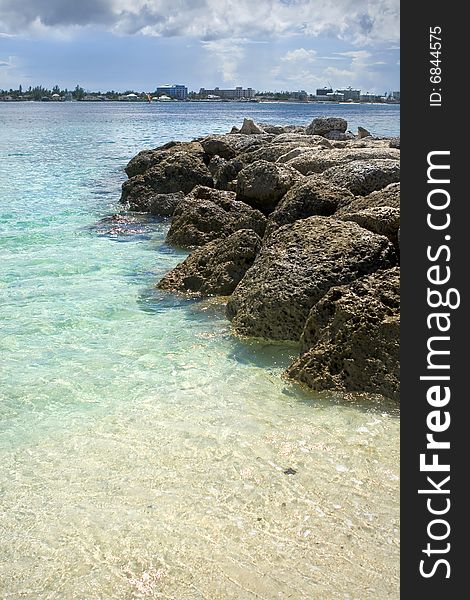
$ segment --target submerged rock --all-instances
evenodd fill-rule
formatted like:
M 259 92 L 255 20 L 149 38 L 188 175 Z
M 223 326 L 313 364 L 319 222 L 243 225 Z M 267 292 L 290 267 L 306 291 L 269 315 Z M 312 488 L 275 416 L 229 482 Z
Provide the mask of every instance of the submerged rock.
M 279 201 L 290 188 L 296 183 L 302 179 L 302 175 L 295 170 L 285 165 L 272 163 L 265 161 L 258 161 L 241 170 L 238 175 L 236 188 L 237 194 L 237 198 L 265 212 L 269 212 L 273 210 Z
M 399 351 L 400 319 L 399 315 L 400 299 L 400 272 L 398 267 L 390 270 L 380 271 L 344 286 L 332 288 L 311 310 L 302 334 L 300 357 L 287 369 L 287 375 L 291 378 L 304 383 L 314 390 L 334 389 L 349 392 L 362 392 L 377 393 L 399 401 L 399 376 L 400 372 Z
M 371 233 L 354 223 L 341 221 L 321 216 L 313 216 L 282 227 L 270 235 L 265 241 L 259 255 L 238 286 L 227 304 L 227 315 L 235 332 L 243 336 L 250 336 L 276 340 L 299 340 L 310 310 L 326 293 L 333 286 L 348 283 L 366 274 L 395 265 L 397 258 L 393 247 L 386 237 Z
M 229 235 L 240 229 L 251 229 L 261 236 L 265 233 L 266 217 L 259 211 L 244 203 L 237 200 L 234 192 L 225 191 L 199 186 L 177 205 L 166 241 L 170 244 L 182 247 L 194 247 L 203 245 L 218 238 Z
M 214 295 L 228 296 L 232 293 L 248 269 L 252 265 L 261 246 L 261 239 L 252 229 L 242 229 L 224 238 L 218 239 L 208 243 L 194 251 L 188 258 L 171 271 L 158 283 L 157 287 L 173 292 L 207 296 Z

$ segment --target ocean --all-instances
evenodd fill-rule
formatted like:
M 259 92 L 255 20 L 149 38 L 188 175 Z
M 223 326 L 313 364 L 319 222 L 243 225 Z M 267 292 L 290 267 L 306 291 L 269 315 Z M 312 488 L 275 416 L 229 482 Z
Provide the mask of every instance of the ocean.
M 346 117 L 353 132 L 359 124 L 377 135 L 399 135 L 399 105 L 236 104 L 0 103 L 0 382 L 0 598 L 103 600 L 153 598 L 192 600 L 399 598 L 399 415 L 395 405 L 364 396 L 348 403 L 330 394 L 315 394 L 283 379 L 281 374 L 296 353 L 296 346 L 242 341 L 232 337 L 220 302 L 182 300 L 154 289 L 156 281 L 186 255 L 164 244 L 168 221 L 141 217 L 125 235 L 111 230 L 102 219 L 122 209 L 118 203 L 126 162 L 141 149 L 227 130 L 249 116 L 260 122 L 304 124 L 323 114 Z

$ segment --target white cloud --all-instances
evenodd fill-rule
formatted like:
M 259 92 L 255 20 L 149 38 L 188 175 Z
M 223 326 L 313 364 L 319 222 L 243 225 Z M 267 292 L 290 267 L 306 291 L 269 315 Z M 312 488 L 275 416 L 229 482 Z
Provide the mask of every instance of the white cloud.
M 222 76 L 224 82 L 233 83 L 237 81 L 238 77 L 238 66 L 245 56 L 245 51 L 243 46 L 244 40 L 214 40 L 212 41 L 203 41 L 202 45 L 210 54 L 210 60 L 216 65 L 216 69 Z
M 399 41 L 399 0 L 337 0 L 333 2 L 325 0 L 204 0 L 82 0 L 76 2 L 66 2 L 58 0 L 0 0 L 0 29 L 8 33 L 31 32 L 41 25 L 48 29 L 79 27 L 96 25 L 121 34 L 132 35 L 138 33 L 155 36 L 190 36 L 208 41 L 222 39 L 271 39 L 278 36 L 307 35 L 314 36 L 324 33 L 357 44 L 365 45 L 379 41 L 393 43 Z
M 316 51 L 312 50 L 307 50 L 303 48 L 299 48 L 288 52 L 281 58 L 282 61 L 287 62 L 306 62 L 311 63 L 315 61 L 316 55 Z

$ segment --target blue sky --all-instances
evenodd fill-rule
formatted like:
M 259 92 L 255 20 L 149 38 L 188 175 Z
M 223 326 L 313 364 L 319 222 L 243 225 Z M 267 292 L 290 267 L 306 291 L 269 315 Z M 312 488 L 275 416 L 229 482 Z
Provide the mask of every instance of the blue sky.
M 250 86 L 260 90 L 305 90 L 310 92 L 329 83 L 334 87 L 350 85 L 372 93 L 399 90 L 399 4 L 398 0 L 223 0 L 23 0 L 0 0 L 0 88 L 6 89 L 39 84 L 72 88 L 79 84 L 90 90 L 154 90 L 157 85 L 168 83 L 183 83 L 194 89 L 214 87 Z

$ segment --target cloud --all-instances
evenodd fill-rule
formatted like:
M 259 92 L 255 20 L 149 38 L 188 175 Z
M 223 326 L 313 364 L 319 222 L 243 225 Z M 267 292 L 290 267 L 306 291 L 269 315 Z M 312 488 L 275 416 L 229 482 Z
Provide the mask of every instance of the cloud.
M 307 50 L 303 48 L 299 48 L 288 52 L 281 58 L 282 61 L 287 62 L 314 62 L 316 55 L 316 51 L 312 50 Z
M 328 34 L 356 44 L 364 45 L 379 41 L 395 43 L 399 40 L 399 0 L 337 0 L 333 2 L 322 0 L 209 0 L 80 0 L 76 2 L 56 0 L 0 0 L 0 28 L 7 33 L 30 34 L 42 29 L 98 26 L 119 34 L 132 35 L 139 34 L 164 37 L 189 36 L 208 41 L 226 39 L 270 39 L 280 36 Z
M 233 83 L 238 80 L 238 68 L 240 63 L 245 57 L 244 40 L 214 40 L 212 41 L 203 41 L 202 44 L 205 50 L 209 51 L 211 63 L 215 63 L 216 69 L 222 76 L 224 82 Z

